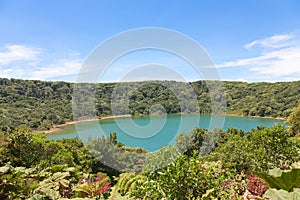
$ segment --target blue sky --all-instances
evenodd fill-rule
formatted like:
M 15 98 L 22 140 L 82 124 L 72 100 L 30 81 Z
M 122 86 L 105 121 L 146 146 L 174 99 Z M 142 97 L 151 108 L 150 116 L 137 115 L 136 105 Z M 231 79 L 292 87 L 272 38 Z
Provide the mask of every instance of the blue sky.
M 29 0 L 25 1 L 5 0 L 0 0 L 0 77 L 30 79 L 53 80 L 75 81 L 81 65 L 90 53 L 97 45 L 113 35 L 130 29 L 146 27 L 160 27 L 176 30 L 194 39 L 207 51 L 217 68 L 222 80 L 263 81 L 287 81 L 300 80 L 300 0 L 263 0 L 235 1 L 231 0 L 223 1 L 212 0 L 186 1 L 153 0 L 149 1 L 133 0 L 125 1 L 93 0 L 83 1 L 61 1 L 53 0 L 49 1 Z M 117 81 L 137 66 L 153 63 L 163 64 L 172 67 L 189 81 L 200 79 L 194 73 L 189 64 L 175 56 L 164 52 L 147 50 L 130 54 L 119 59 L 112 65 L 104 76 L 102 81 Z M 153 72 L 149 77 L 158 73 Z

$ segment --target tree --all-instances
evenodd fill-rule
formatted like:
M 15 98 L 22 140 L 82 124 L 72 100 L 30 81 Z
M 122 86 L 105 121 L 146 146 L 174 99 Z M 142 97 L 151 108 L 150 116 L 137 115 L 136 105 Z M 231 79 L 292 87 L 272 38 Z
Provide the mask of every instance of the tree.
M 10 134 L 8 138 L 8 142 L 6 154 L 10 159 L 11 164 L 14 166 L 22 166 L 29 167 L 38 163 L 43 153 L 42 149 L 43 145 L 36 140 L 33 139 L 33 134 L 29 132 L 29 130 L 20 127 L 16 129 L 11 133 Z
M 288 130 L 292 137 L 293 136 L 294 136 L 300 133 L 300 102 L 298 106 L 299 107 L 294 108 L 292 112 L 288 118 L 287 121 L 288 124 L 290 125 Z
M 264 172 L 271 168 L 279 168 L 286 169 L 294 162 L 299 161 L 299 145 L 289 139 L 287 130 L 283 125 L 278 125 L 273 127 L 267 128 L 263 127 L 259 127 L 247 133 L 243 136 L 236 134 L 229 135 L 227 139 L 223 143 L 219 143 L 219 145 L 214 152 L 211 153 L 206 159 L 213 161 L 221 161 L 224 163 L 235 166 L 238 171 L 247 171 Z

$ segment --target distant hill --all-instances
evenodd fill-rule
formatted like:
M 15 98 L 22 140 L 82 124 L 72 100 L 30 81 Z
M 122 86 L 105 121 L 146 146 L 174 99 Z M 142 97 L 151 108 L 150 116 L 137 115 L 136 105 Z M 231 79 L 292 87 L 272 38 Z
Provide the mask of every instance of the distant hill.
M 13 129 L 18 126 L 25 126 L 35 130 L 45 130 L 50 128 L 56 124 L 61 124 L 73 120 L 72 99 L 74 84 L 65 82 L 51 82 L 31 80 L 24 80 L 0 78 L 0 130 L 5 131 Z M 294 107 L 296 107 L 300 98 L 300 81 L 292 82 L 265 83 L 267 82 L 257 83 L 233 82 L 226 81 L 222 83 L 225 85 L 227 104 L 226 113 L 247 116 L 260 116 L 281 117 L 286 118 Z M 191 95 L 191 90 L 181 89 L 183 83 L 171 81 L 164 81 L 163 84 L 148 83 L 143 85 L 136 90 L 130 92 L 130 100 L 129 107 L 130 113 L 134 115 L 143 114 L 148 114 L 151 106 L 155 104 L 161 104 L 165 109 L 167 113 L 177 113 L 182 111 L 177 98 L 168 86 L 171 86 L 178 90 L 182 98 L 188 99 Z M 94 85 L 96 100 L 95 99 L 97 116 L 111 115 L 111 96 L 117 83 L 100 83 Z M 190 83 L 197 97 L 201 113 L 210 113 L 211 97 L 205 80 Z M 139 84 L 127 82 L 118 85 L 118 91 L 116 91 L 120 96 L 124 96 L 128 95 L 130 88 Z M 75 114 L 84 115 L 84 109 L 89 106 L 85 102 L 88 100 L 83 95 L 80 107 L 75 108 Z M 120 114 L 126 111 L 120 107 Z M 186 112 L 194 112 L 193 109 Z M 123 105 L 121 101 L 119 105 Z

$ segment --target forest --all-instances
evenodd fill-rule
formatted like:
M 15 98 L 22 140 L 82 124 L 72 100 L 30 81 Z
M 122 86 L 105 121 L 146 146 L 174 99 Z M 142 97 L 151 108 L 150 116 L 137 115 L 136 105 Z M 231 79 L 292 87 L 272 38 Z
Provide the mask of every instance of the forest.
M 76 117 L 86 115 L 83 108 L 89 107 L 88 103 L 91 99 L 82 99 L 81 108 L 74 107 L 74 111 L 72 108 L 72 96 L 74 88 L 74 83 L 60 82 L 53 82 L 0 78 L 0 115 L 3 116 L 0 120 L 0 129 L 4 132 L 10 131 L 20 126 L 34 130 L 47 130 L 56 125 L 71 121 Z M 85 89 L 94 90 L 95 112 L 97 117 L 112 115 L 111 105 L 112 93 L 117 93 L 120 97 L 125 96 L 130 92 L 129 113 L 133 115 L 145 115 L 149 114 L 150 107 L 155 104 L 161 104 L 167 113 L 178 113 L 182 111 L 177 97 L 171 89 L 173 88 L 177 89 L 179 98 L 188 99 L 195 93 L 199 106 L 200 110 L 193 110 L 189 105 L 189 109 L 184 112 L 190 112 L 211 113 L 211 97 L 206 81 L 200 81 L 188 83 L 192 88 L 186 91 L 184 83 L 169 81 L 162 81 L 153 83 L 149 82 L 144 84 L 139 87 L 139 83 L 135 82 L 129 82 L 118 84 L 118 91 L 113 91 L 117 83 L 101 83 L 93 85 L 87 85 Z M 300 98 L 300 81 L 292 82 L 283 82 L 271 83 L 261 82 L 255 83 L 235 82 L 223 81 L 226 98 L 226 113 L 242 116 L 278 117 L 283 118 L 287 118 L 294 107 L 296 107 Z M 124 110 L 119 108 L 118 114 L 124 114 Z M 136 86 L 137 90 L 129 91 Z
M 37 130 L 46 130 L 55 125 L 71 121 L 77 115 L 84 115 L 82 107 L 76 107 L 72 111 L 72 96 L 75 84 L 63 82 L 51 82 L 11 79 L 0 79 L 1 126 L 0 137 L 0 199 L 54 200 L 59 199 L 108 199 L 112 200 L 159 199 L 300 199 L 300 117 L 299 90 L 300 82 L 260 83 L 224 82 L 226 94 L 226 113 L 247 116 L 268 116 L 285 118 L 289 126 L 278 125 L 268 128 L 260 126 L 247 132 L 233 128 L 209 130 L 195 127 L 191 132 L 177 136 L 175 144 L 171 146 L 165 146 L 153 153 L 141 148 L 126 147 L 118 141 L 118 136 L 115 131 L 107 138 L 90 139 L 85 145 L 78 139 L 47 140 L 45 134 L 36 133 Z M 185 86 L 181 83 L 168 81 L 164 82 L 147 83 L 133 91 L 129 90 L 139 85 L 133 82 L 123 83 L 114 91 L 116 83 L 83 84 L 81 89 L 94 91 L 97 117 L 111 115 L 111 99 L 114 92 L 118 93 L 121 97 L 130 94 L 129 109 L 131 115 L 147 115 L 151 106 L 158 103 L 165 107 L 166 113 L 177 113 L 182 111 L 176 95 L 172 92 L 178 89 L 183 97 L 188 99 L 192 94 L 191 90 L 181 90 Z M 201 113 L 210 113 L 211 96 L 205 80 L 189 83 L 197 98 Z M 79 99 L 85 107 L 90 98 L 82 95 Z M 196 112 L 192 108 L 184 112 Z M 122 108 L 116 111 L 123 114 Z

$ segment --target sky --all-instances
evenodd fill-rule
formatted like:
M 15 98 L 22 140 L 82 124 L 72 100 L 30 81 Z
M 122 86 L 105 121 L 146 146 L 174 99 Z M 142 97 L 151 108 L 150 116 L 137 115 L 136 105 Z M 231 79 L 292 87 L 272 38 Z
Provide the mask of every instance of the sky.
M 216 0 L 163 0 L 142 1 L 138 0 L 119 1 L 109 0 L 91 0 L 83 1 L 66 0 L 62 1 L 54 0 L 49 1 L 31 0 L 24 1 L 8 0 L 0 0 L 0 77 L 7 78 L 35 79 L 53 81 L 76 81 L 82 65 L 97 46 L 113 36 L 122 32 L 138 28 L 149 27 L 158 27 L 174 30 L 191 38 L 199 44 L 207 53 L 213 62 L 221 80 L 256 82 L 265 81 L 271 82 L 300 80 L 300 0 L 247 0 L 243 1 L 235 0 L 220 1 Z M 188 81 L 193 81 L 205 78 L 197 73 L 191 64 L 180 57 L 171 53 L 153 49 L 147 49 L 129 53 L 118 58 L 109 66 L 99 81 L 106 82 L 125 80 L 124 77 L 129 77 L 133 80 L 148 79 L 167 79 L 172 77 L 158 76 L 169 72 L 159 70 L 159 65 L 164 66 L 174 71 Z M 146 71 L 138 70 L 141 66 L 148 67 Z

